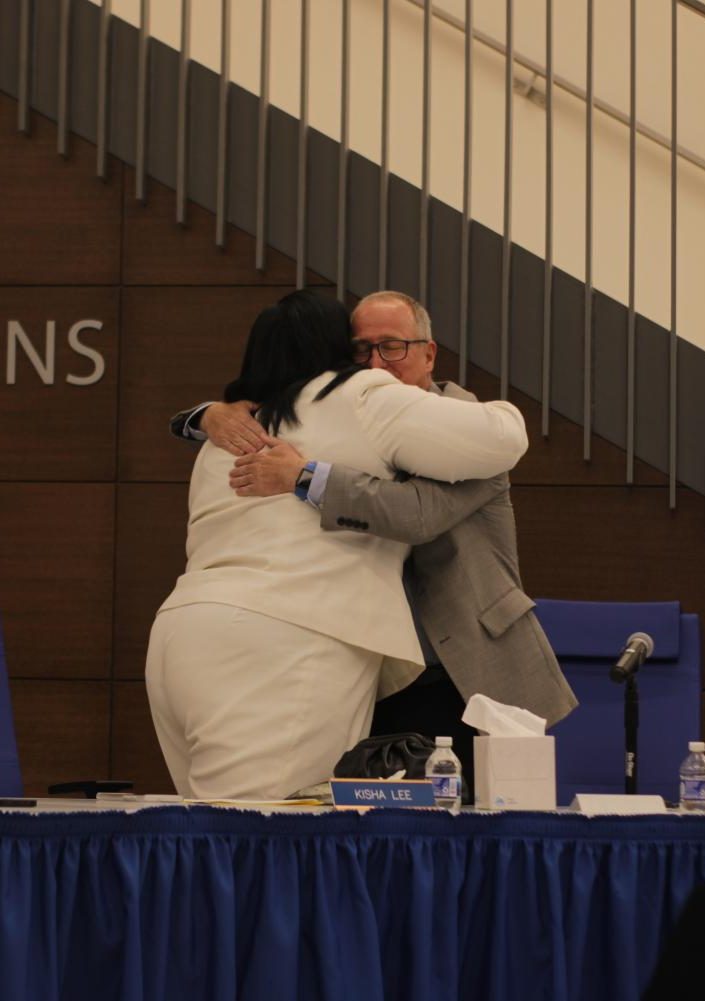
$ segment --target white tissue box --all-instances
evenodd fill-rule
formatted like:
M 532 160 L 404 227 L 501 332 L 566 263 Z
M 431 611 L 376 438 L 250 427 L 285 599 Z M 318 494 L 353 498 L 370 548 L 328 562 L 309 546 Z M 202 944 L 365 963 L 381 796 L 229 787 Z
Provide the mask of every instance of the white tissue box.
M 474 758 L 475 807 L 486 809 L 549 810 L 556 809 L 555 754 L 555 740 L 553 736 L 513 737 L 475 736 L 473 740 Z

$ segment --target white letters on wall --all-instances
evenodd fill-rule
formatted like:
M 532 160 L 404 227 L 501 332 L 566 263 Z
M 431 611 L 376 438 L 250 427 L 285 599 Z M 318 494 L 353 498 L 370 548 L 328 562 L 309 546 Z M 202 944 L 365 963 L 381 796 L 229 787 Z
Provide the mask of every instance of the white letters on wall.
M 82 386 L 92 385 L 101 379 L 105 371 L 105 362 L 103 356 L 97 351 L 81 343 L 78 338 L 79 331 L 86 328 L 98 330 L 102 329 L 102 321 L 91 319 L 85 319 L 76 322 L 68 332 L 68 342 L 73 351 L 91 359 L 95 365 L 94 370 L 89 376 L 75 376 L 70 374 L 66 375 L 66 381 L 73 385 Z
M 37 338 L 31 339 L 19 320 L 7 320 L 6 381 L 7 385 L 17 385 L 18 352 L 19 348 L 41 380 L 46 385 L 54 385 L 56 374 L 56 320 L 46 320 L 43 349 L 37 347 Z M 80 331 L 87 329 L 103 330 L 103 322 L 95 319 L 80 319 L 70 327 L 67 336 L 68 345 L 75 354 L 88 358 L 93 364 L 93 370 L 88 375 L 82 376 L 66 373 L 65 380 L 69 384 L 81 387 L 92 385 L 100 381 L 105 372 L 105 360 L 100 352 L 82 342 L 79 338 Z
M 9 320 L 7 330 L 7 354 L 6 379 L 8 385 L 16 385 L 17 354 L 17 345 L 20 344 L 25 354 L 40 377 L 43 383 L 49 385 L 54 383 L 55 365 L 55 321 L 47 321 L 45 340 L 45 354 L 44 362 L 19 322 L 14 320 Z

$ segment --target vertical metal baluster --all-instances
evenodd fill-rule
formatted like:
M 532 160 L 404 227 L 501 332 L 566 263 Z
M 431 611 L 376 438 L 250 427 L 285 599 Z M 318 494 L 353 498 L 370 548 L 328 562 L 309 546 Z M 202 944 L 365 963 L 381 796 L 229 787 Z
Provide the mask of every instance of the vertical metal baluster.
M 546 163 L 545 186 L 545 251 L 544 274 L 543 328 L 542 389 L 542 436 L 549 437 L 551 392 L 552 312 L 553 246 L 553 85 L 553 0 L 546 0 L 546 81 L 545 88 L 546 114 L 545 151 Z
M 296 257 L 296 285 L 299 289 L 305 286 L 305 265 L 307 228 L 306 223 L 307 204 L 308 102 L 309 40 L 309 28 L 310 0 L 301 0 L 300 78 L 299 136 L 298 141 L 298 171 Z
M 500 366 L 500 395 L 502 399 L 507 399 L 509 380 L 509 333 L 510 311 L 511 228 L 512 216 L 512 143 L 513 121 L 513 0 L 506 0 L 505 110 L 505 153 L 504 176 L 504 223 L 502 265 Z
M 140 22 L 138 46 L 138 64 L 136 126 L 135 189 L 135 198 L 142 203 L 146 201 L 147 124 L 147 110 L 150 34 L 150 0 L 140 0 Z
M 105 180 L 107 175 L 108 108 L 110 57 L 109 49 L 110 41 L 111 0 L 103 0 L 101 8 L 99 32 L 98 87 L 97 114 L 97 161 L 96 172 L 98 177 Z
M 68 110 L 69 88 L 69 63 L 71 0 L 61 0 L 59 19 L 58 81 L 57 110 L 57 151 L 59 155 L 65 157 L 68 153 Z
M 585 211 L 585 278 L 584 301 L 584 362 L 583 405 L 583 459 L 590 462 L 591 456 L 592 408 L 592 384 L 593 380 L 592 363 L 592 302 L 593 298 L 592 277 L 593 212 L 592 207 L 593 185 L 593 131 L 594 109 L 594 0 L 587 0 L 587 63 L 586 108 L 586 188 Z
M 427 297 L 428 275 L 429 215 L 431 136 L 431 90 L 432 58 L 432 0 L 424 0 L 423 43 L 423 115 L 422 138 L 422 178 L 420 202 L 419 251 L 419 299 L 422 304 L 426 303 Z
M 467 382 L 468 347 L 470 312 L 470 290 L 469 286 L 472 215 L 471 185 L 472 181 L 472 109 L 473 87 L 473 0 L 465 0 L 465 52 L 464 132 L 463 189 L 463 210 L 461 222 L 460 307 L 459 328 L 459 384 L 464 387 Z
M 383 0 L 383 37 L 382 72 L 381 138 L 379 204 L 378 272 L 378 286 L 380 290 L 385 289 L 387 284 L 389 194 L 389 135 L 390 113 L 390 44 L 391 40 L 390 23 L 390 0 Z
M 339 151 L 338 194 L 338 235 L 337 272 L 337 296 L 340 301 L 344 301 L 346 289 L 347 214 L 347 185 L 349 150 L 350 39 L 350 0 L 342 0 L 341 53 L 341 133 Z
M 20 133 L 29 134 L 29 101 L 31 60 L 30 56 L 31 42 L 31 0 L 21 0 L 19 25 L 18 54 L 19 61 L 18 68 L 18 109 L 17 128 Z
M 669 507 L 674 510 L 676 506 L 677 445 L 677 415 L 678 393 L 677 362 L 677 209 L 678 180 L 677 147 L 678 134 L 677 107 L 678 33 L 677 26 L 678 0 L 672 0 L 672 91 L 671 114 L 671 272 L 670 276 L 671 318 L 669 362 Z
M 260 89 L 258 121 L 256 212 L 256 269 L 264 271 L 266 264 L 266 215 L 268 155 L 269 95 L 269 64 L 270 42 L 270 0 L 261 0 L 260 78 Z
M 635 404 L 635 373 L 636 367 L 635 344 L 635 308 L 636 214 L 636 0 L 630 0 L 630 110 L 629 133 L 629 181 L 628 296 L 627 353 L 627 456 L 626 479 L 627 484 L 634 484 Z
M 191 0 L 182 0 L 181 11 L 181 40 L 180 44 L 177 107 L 176 196 L 176 220 L 179 225 L 186 225 L 187 179 L 188 126 L 188 89 L 190 54 L 190 22 Z
M 216 225 L 216 245 L 221 248 L 226 247 L 227 203 L 227 158 L 228 136 L 228 97 L 230 86 L 230 45 L 231 23 L 231 0 L 221 0 L 221 60 L 219 88 L 217 156 Z

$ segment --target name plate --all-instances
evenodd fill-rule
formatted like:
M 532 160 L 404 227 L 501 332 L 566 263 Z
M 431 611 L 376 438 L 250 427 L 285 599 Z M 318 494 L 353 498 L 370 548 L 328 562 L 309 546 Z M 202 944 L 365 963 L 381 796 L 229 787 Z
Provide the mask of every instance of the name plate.
M 598 794 L 576 793 L 569 809 L 582 813 L 587 816 L 610 815 L 638 815 L 662 813 L 666 813 L 666 807 L 663 798 L 659 795 L 641 794 Z
M 422 780 L 399 781 L 344 779 L 330 779 L 330 786 L 334 804 L 337 809 L 396 808 L 429 808 L 436 807 L 432 783 Z

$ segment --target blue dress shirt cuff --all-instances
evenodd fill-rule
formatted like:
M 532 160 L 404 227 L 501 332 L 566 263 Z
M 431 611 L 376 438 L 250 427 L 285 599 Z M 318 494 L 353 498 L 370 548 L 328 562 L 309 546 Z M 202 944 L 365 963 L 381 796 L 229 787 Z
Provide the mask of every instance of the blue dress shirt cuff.
M 331 469 L 331 464 L 326 462 L 317 461 L 315 470 L 308 490 L 307 501 L 319 511 L 322 505 L 327 484 Z

